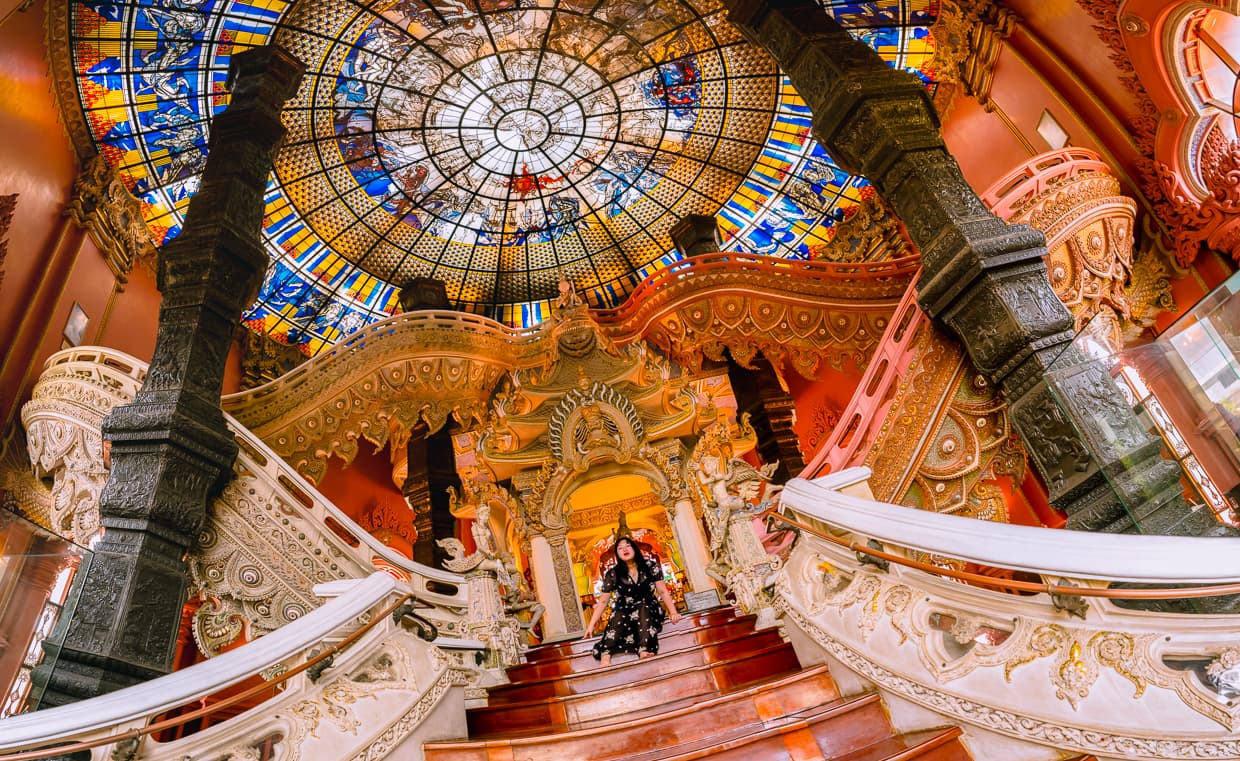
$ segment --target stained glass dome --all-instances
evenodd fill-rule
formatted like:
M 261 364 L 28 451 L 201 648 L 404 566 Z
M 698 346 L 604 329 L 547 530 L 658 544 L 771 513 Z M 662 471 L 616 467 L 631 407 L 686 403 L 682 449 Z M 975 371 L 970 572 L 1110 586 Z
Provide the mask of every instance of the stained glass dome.
M 139 197 L 157 244 L 176 234 L 204 161 L 210 117 L 225 107 L 228 57 L 239 48 L 276 41 L 308 64 L 307 80 L 284 114 L 289 133 L 266 195 L 264 236 L 273 260 L 257 302 L 243 317 L 248 325 L 313 354 L 348 333 L 398 310 L 397 287 L 411 276 L 442 278 L 455 305 L 521 326 L 543 320 L 561 272 L 577 284 L 594 306 L 616 306 L 646 275 L 678 259 L 667 232 L 676 219 L 690 213 L 717 215 L 728 248 L 784 257 L 809 257 L 870 190 L 863 180 L 840 171 L 809 136 L 809 110 L 767 56 L 741 39 L 717 0 L 134 0 L 74 3 L 71 34 L 82 104 L 97 147 Z M 882 0 L 868 3 L 827 3 L 828 10 L 897 66 L 916 71 L 932 86 L 927 66 L 933 52 L 931 3 Z

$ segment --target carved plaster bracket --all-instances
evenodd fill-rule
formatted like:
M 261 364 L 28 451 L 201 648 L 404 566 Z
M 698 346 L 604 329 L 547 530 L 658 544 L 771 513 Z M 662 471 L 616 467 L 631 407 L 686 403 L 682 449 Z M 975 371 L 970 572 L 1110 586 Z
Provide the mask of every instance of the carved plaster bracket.
M 67 215 L 90 234 L 119 283 L 124 283 L 135 262 L 141 262 L 153 273 L 155 268 L 157 253 L 144 219 L 140 203 L 126 188 L 117 171 L 110 167 L 102 154 L 96 154 L 85 163 L 83 170 L 75 180 L 73 197 L 66 211 Z
M 940 114 L 946 114 L 954 88 L 941 86 L 945 84 L 960 85 L 965 93 L 975 98 L 988 112 L 994 108 L 990 98 L 995 64 L 1003 47 L 1003 40 L 1011 34 L 1016 22 L 1015 15 L 1009 10 L 986 0 L 945 0 L 939 4 L 939 16 L 931 28 L 935 44 L 934 56 L 927 68 L 934 72 L 943 94 L 936 93 L 935 104 Z

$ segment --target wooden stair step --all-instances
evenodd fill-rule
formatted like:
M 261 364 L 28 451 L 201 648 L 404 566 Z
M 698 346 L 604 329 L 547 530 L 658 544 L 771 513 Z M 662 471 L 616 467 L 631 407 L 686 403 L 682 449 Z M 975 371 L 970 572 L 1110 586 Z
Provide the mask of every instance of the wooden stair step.
M 784 642 L 775 628 L 756 631 L 749 631 L 732 638 L 704 645 L 697 644 L 677 650 L 667 651 L 663 650 L 656 656 L 613 664 L 604 668 L 595 663 L 592 669 L 534 679 L 528 679 L 488 690 L 488 706 L 494 706 L 531 701 L 549 697 L 573 695 L 638 683 L 707 664 L 726 661 L 779 646 Z
M 710 663 L 655 677 L 642 682 L 631 681 L 620 687 L 614 686 L 573 695 L 556 696 L 471 709 L 467 713 L 470 736 L 492 736 L 536 728 L 542 731 L 564 731 L 585 726 L 591 721 L 612 720 L 620 716 L 632 717 L 642 712 L 656 710 L 685 699 L 715 696 L 730 690 L 778 675 L 789 674 L 801 669 L 792 645 L 781 641 L 778 645 L 747 653 L 729 660 Z
M 971 756 L 959 741 L 962 731 L 958 726 L 907 733 L 888 738 L 844 755 L 830 755 L 826 757 L 835 761 L 910 761 L 914 759 L 918 761 L 971 761 Z
M 752 615 L 741 615 L 732 607 L 722 607 L 705 611 L 683 615 L 680 621 L 674 624 L 667 622 L 664 627 L 664 634 L 671 632 L 688 632 L 697 629 L 714 627 L 737 621 L 755 621 L 756 617 Z M 526 662 L 538 662 L 560 658 L 567 655 L 589 652 L 598 637 L 584 637 L 530 648 L 525 654 Z
M 594 670 L 599 667 L 591 652 L 598 637 L 574 641 L 580 646 L 578 652 L 562 653 L 553 657 L 548 656 L 507 668 L 507 677 L 514 683 Z M 659 638 L 661 653 L 685 649 L 732 639 L 755 631 L 753 617 L 743 617 L 707 627 L 671 630 L 666 628 Z
M 869 729 L 869 734 L 854 731 L 855 742 L 859 744 L 869 739 L 885 737 L 890 734 L 889 722 L 876 694 L 865 694 L 837 700 L 827 704 L 740 726 L 732 727 L 721 733 L 657 751 L 630 757 L 629 761 L 688 761 L 701 758 L 730 759 L 737 761 L 826 761 L 814 731 L 838 730 L 841 726 L 864 727 Z
M 427 761 L 484 761 L 501 758 L 512 761 L 553 761 L 588 758 L 597 761 L 623 759 L 683 744 L 718 733 L 722 728 L 759 724 L 827 705 L 851 706 L 850 710 L 883 712 L 876 695 L 868 695 L 841 701 L 826 666 L 819 666 L 711 698 L 694 700 L 674 709 L 661 708 L 639 717 L 611 717 L 601 726 L 527 736 L 453 742 L 428 743 L 425 747 Z

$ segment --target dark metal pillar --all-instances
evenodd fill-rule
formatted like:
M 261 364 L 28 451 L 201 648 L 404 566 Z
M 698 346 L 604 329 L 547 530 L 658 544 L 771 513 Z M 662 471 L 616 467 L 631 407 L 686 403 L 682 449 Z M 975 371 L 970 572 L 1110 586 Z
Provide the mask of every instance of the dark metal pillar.
M 210 501 L 230 479 L 237 448 L 219 406 L 226 357 L 243 308 L 253 300 L 269 259 L 260 239 L 264 190 L 285 130 L 279 117 L 284 102 L 296 93 L 304 66 L 281 48 L 263 46 L 232 56 L 231 105 L 212 122 L 208 161 L 181 234 L 160 253 L 158 282 L 162 297 L 156 346 L 145 382 L 131 403 L 115 408 L 103 424 L 104 437 L 111 443 L 111 474 L 99 501 L 104 532 L 87 571 L 75 591 L 76 609 L 49 646 L 49 667 L 38 676 L 49 684 L 43 705 L 54 705 L 94 696 L 167 673 L 172 665 L 187 584 L 184 556 L 203 526 Z
M 1024 225 L 1008 225 L 989 211 L 968 184 L 941 139 L 938 118 L 926 88 L 911 74 L 894 70 L 864 43 L 856 40 L 812 0 L 725 0 L 733 22 L 752 42 L 768 50 L 813 110 L 813 134 L 843 169 L 867 177 L 894 208 L 921 251 L 924 271 L 918 286 L 919 304 L 928 314 L 959 337 L 977 367 L 1004 390 L 1010 402 L 1013 425 L 1050 488 L 1052 501 L 1068 513 L 1071 528 L 1116 531 L 1135 530 L 1125 504 L 1147 532 L 1194 534 L 1227 532 L 1209 517 L 1188 510 L 1179 490 L 1177 465 L 1161 460 L 1158 442 L 1147 434 L 1101 366 L 1083 361 L 1072 346 L 1072 317 L 1050 288 L 1044 263 L 1045 241 L 1042 234 Z M 1057 385 L 1063 400 L 1062 408 L 1044 377 L 1052 366 L 1074 368 Z

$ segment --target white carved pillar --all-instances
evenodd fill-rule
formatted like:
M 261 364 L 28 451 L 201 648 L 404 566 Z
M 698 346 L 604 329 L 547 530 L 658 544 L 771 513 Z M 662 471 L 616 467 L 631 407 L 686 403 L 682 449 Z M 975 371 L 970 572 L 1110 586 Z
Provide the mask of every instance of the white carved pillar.
M 497 662 L 487 664 L 488 667 L 503 667 L 515 665 L 520 661 L 519 622 L 507 615 L 499 591 L 495 570 L 480 568 L 465 574 L 470 603 L 463 628 L 466 637 L 486 642 Z
M 742 611 L 757 615 L 756 628 L 765 628 L 775 625 L 779 613 L 769 605 L 769 596 L 765 589 L 768 581 L 781 566 L 780 557 L 767 554 L 755 530 L 753 513 L 745 511 L 733 514 L 728 522 L 727 551 L 730 557 L 731 568 L 727 574 L 727 584 Z
M 707 568 L 711 562 L 706 537 L 702 526 L 695 513 L 693 503 L 687 498 L 681 498 L 676 501 L 674 508 L 670 510 L 672 521 L 672 529 L 682 557 L 690 590 L 694 592 L 702 592 L 718 588 L 717 584 L 707 573 Z
M 542 621 L 544 643 L 570 638 L 566 619 L 552 545 L 545 535 L 535 534 L 530 537 L 530 555 L 536 596 L 545 609 Z

